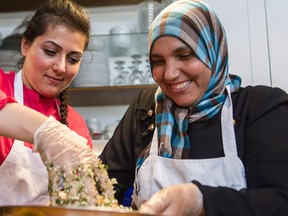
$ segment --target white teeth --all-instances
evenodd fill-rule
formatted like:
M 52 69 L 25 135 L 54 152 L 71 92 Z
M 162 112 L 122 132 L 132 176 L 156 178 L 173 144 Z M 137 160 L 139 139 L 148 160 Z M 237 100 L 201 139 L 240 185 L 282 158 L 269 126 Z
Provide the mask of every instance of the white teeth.
M 179 83 L 179 84 L 172 85 L 170 86 L 174 89 L 180 89 L 185 87 L 189 85 L 190 81 L 186 81 L 186 82 Z

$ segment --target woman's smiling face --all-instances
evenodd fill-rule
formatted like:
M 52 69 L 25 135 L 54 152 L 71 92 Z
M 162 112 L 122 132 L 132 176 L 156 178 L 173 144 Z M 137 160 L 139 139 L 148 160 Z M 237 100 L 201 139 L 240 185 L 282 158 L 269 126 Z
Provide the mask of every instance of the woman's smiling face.
M 44 34 L 38 37 L 30 44 L 24 38 L 22 41 L 21 51 L 25 59 L 22 70 L 23 72 L 23 83 L 29 88 L 33 89 L 43 96 L 50 97 L 55 97 L 72 82 L 79 70 L 81 60 L 84 50 L 86 38 L 85 35 L 79 32 L 69 30 L 65 25 L 60 25 L 53 28 L 48 28 Z
M 183 107 L 194 106 L 199 102 L 207 90 L 211 76 L 211 70 L 201 61 L 197 58 L 189 47 L 177 38 L 169 36 L 163 36 L 156 40 L 151 50 L 151 64 L 153 65 L 152 72 L 154 78 L 161 88 L 163 92 L 177 104 Z

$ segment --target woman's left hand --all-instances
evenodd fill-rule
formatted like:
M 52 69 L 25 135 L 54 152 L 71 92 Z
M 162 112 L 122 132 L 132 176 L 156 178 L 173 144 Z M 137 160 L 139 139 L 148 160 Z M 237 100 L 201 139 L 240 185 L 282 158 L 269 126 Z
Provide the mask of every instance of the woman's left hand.
M 173 185 L 163 189 L 153 195 L 150 200 L 147 201 L 141 205 L 139 210 L 141 213 L 152 214 L 175 215 L 188 216 L 198 216 L 203 215 L 204 208 L 203 207 L 203 198 L 202 194 L 199 189 L 195 184 L 191 183 L 186 183 L 184 184 Z

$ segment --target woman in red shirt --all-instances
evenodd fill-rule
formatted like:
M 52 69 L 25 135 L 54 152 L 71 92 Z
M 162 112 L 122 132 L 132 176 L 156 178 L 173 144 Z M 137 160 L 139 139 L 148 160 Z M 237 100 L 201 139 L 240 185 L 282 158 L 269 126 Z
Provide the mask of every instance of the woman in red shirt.
M 66 89 L 78 73 L 82 56 L 88 44 L 90 31 L 90 24 L 87 12 L 83 8 L 68 0 L 58 0 L 54 1 L 47 1 L 37 10 L 32 18 L 28 21 L 22 22 L 26 29 L 23 34 L 21 45 L 21 51 L 23 58 L 19 65 L 22 66 L 19 72 L 12 72 L 6 73 L 0 69 L 0 86 L 2 91 L 8 96 L 15 98 L 19 104 L 23 104 L 47 116 L 52 116 L 57 120 L 66 125 L 71 129 L 88 140 L 88 144 L 92 147 L 92 141 L 87 127 L 83 118 L 71 107 L 67 105 L 67 91 Z M 33 144 L 27 143 L 2 136 L 0 139 L 0 170 L 1 176 L 0 185 L 0 205 L 39 204 L 46 204 L 48 200 L 47 179 L 47 172 L 39 156 L 32 153 Z
M 35 158 L 41 156 L 41 160 L 46 164 L 47 170 L 50 170 L 51 165 L 58 168 L 59 174 L 71 175 L 71 170 L 77 170 L 81 167 L 89 168 L 97 176 L 106 176 L 105 183 L 110 182 L 106 170 L 100 171 L 98 166 L 102 162 L 97 160 L 91 149 L 87 143 L 87 139 L 80 136 L 65 125 L 61 123 L 51 116 L 48 117 L 26 106 L 17 103 L 13 98 L 6 95 L 0 90 L 0 135 L 1 135 L 29 142 L 34 143 L 33 152 L 31 158 L 27 158 L 27 154 L 23 154 L 26 158 L 21 155 L 17 155 L 15 151 L 11 150 L 4 164 L 5 170 L 1 167 L 2 171 L 1 174 L 9 174 L 1 177 L 7 180 L 11 175 L 11 169 L 16 174 L 7 184 L 13 188 L 18 188 L 22 192 L 29 184 L 28 180 L 33 180 L 34 173 L 29 173 L 29 171 L 36 172 L 29 166 Z M 77 175 L 80 180 L 90 182 L 90 184 L 81 185 L 82 193 L 86 191 L 91 204 L 95 200 L 94 193 L 96 189 L 91 187 L 91 183 L 97 185 L 97 178 L 93 178 L 85 172 L 79 172 Z M 57 201 L 63 194 L 62 187 L 59 186 L 56 179 L 60 177 L 54 171 L 49 175 L 50 188 L 54 186 L 59 193 L 55 194 L 55 190 L 52 194 L 50 189 L 50 196 L 51 205 L 59 205 Z M 9 199 L 19 200 L 18 197 L 10 196 L 16 192 L 9 193 L 10 187 L 6 189 L 0 188 L 2 194 Z M 107 199 L 111 201 L 111 204 L 115 203 L 113 193 L 103 195 Z M 106 192 L 113 190 L 112 183 L 110 188 L 106 188 Z M 17 166 L 17 162 L 23 162 L 23 164 Z M 18 185 L 17 182 L 24 177 L 28 179 L 22 179 Z M 28 193 L 27 200 L 32 196 Z M 40 178 L 40 183 L 45 182 Z M 78 188 L 77 184 L 72 187 Z M 73 198 L 75 204 L 78 202 Z M 18 174 L 22 174 L 19 179 Z M 33 187 L 38 188 L 38 184 Z M 18 147 L 12 149 L 21 149 Z M 38 164 L 32 164 L 33 167 Z M 35 190 L 29 190 L 35 193 Z M 70 195 L 68 191 L 67 198 Z M 14 160 L 12 160 L 14 154 Z M 71 189 L 69 184 L 69 190 Z M 4 193 L 5 189 L 7 193 Z

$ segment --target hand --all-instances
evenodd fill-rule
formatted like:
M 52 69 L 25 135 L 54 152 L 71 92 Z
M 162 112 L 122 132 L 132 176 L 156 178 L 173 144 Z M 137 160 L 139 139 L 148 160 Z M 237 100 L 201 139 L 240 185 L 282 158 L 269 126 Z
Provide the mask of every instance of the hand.
M 101 161 L 95 156 L 90 148 L 87 144 L 87 140 L 68 128 L 68 127 L 55 120 L 53 117 L 49 117 L 49 119 L 37 129 L 34 135 L 34 150 L 39 152 L 42 160 L 45 164 L 48 171 L 49 183 L 49 188 L 50 202 L 52 206 L 58 205 L 63 206 L 118 206 L 117 201 L 114 197 L 113 184 L 116 183 L 109 179 L 107 171 Z
M 202 194 L 199 189 L 195 184 L 191 183 L 187 183 L 183 184 L 173 185 L 159 191 L 153 195 L 150 199 L 141 205 L 139 210 L 141 213 L 152 214 L 175 215 L 188 216 L 197 216 L 202 215 L 204 210 L 203 205 L 203 198 Z
M 90 148 L 87 144 L 87 140 L 56 120 L 52 117 L 49 117 L 49 119 L 37 129 L 34 135 L 34 150 L 40 153 L 43 162 L 50 162 L 61 167 L 69 165 L 74 168 L 81 163 L 88 161 L 93 158 L 93 154 Z

